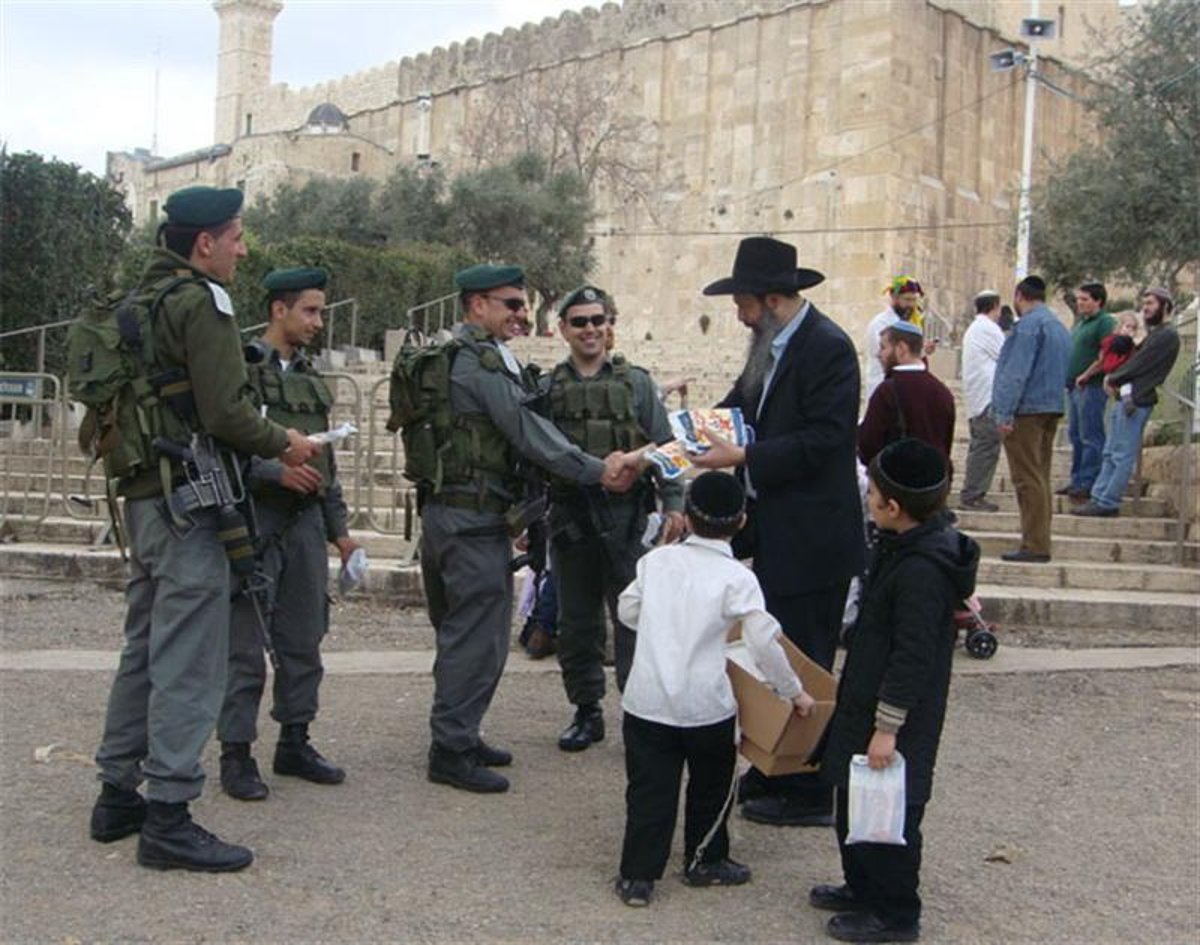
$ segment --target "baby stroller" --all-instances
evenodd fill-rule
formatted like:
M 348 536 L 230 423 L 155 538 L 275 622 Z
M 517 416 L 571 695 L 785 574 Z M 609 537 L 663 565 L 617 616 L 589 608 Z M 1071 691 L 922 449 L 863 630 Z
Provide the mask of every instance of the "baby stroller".
M 960 630 L 965 633 L 964 648 L 968 655 L 977 659 L 990 659 L 997 650 L 998 642 L 995 633 L 996 628 L 985 621 L 982 616 L 982 605 L 977 595 L 973 595 L 963 602 L 963 609 L 955 612 L 954 617 L 956 631 Z

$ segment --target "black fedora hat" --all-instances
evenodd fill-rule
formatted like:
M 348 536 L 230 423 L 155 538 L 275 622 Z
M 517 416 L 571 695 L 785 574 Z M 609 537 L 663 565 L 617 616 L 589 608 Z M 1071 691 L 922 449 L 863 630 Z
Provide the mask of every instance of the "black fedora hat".
M 703 295 L 764 294 L 771 292 L 793 292 L 814 286 L 824 281 L 824 274 L 811 269 L 796 268 L 797 254 L 794 246 L 768 237 L 751 237 L 742 240 L 738 248 L 731 276 L 711 283 L 703 289 Z

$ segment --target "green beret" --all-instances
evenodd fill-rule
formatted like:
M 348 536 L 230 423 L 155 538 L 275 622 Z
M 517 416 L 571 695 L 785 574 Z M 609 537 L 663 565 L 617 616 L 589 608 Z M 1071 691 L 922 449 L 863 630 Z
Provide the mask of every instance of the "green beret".
M 244 199 L 241 191 L 235 188 L 220 189 L 206 186 L 193 186 L 171 193 L 163 207 L 170 223 L 183 226 L 202 228 L 217 226 L 235 218 L 240 212 Z
M 598 303 L 604 306 L 607 312 L 609 305 L 608 295 L 600 288 L 590 285 L 583 285 L 568 293 L 561 301 L 558 308 L 558 315 L 560 319 L 564 318 L 568 309 L 576 305 Z
M 462 291 L 485 291 L 504 286 L 524 287 L 525 276 L 522 268 L 514 265 L 502 265 L 480 264 L 458 271 L 454 277 L 455 285 Z
M 263 278 L 262 285 L 270 293 L 300 291 L 311 289 L 324 289 L 328 280 L 328 273 L 325 269 L 317 267 L 300 267 L 286 269 L 272 270 Z

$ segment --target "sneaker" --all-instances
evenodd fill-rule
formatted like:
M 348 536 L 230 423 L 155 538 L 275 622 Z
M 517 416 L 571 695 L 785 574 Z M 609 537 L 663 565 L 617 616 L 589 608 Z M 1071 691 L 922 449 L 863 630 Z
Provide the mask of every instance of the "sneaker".
M 712 863 L 700 863 L 686 869 L 683 876 L 683 882 L 687 885 L 695 887 L 704 887 L 716 885 L 726 886 L 741 885 L 751 881 L 751 871 L 749 867 L 726 858 Z
M 963 500 L 958 503 L 958 509 L 966 511 L 976 511 L 993 513 L 998 512 L 1000 506 L 981 497 L 980 498 L 969 500 Z
M 622 878 L 617 878 L 615 886 L 615 891 L 617 895 L 626 906 L 635 907 L 644 907 L 648 905 L 652 897 L 654 882 L 650 880 L 637 880 Z

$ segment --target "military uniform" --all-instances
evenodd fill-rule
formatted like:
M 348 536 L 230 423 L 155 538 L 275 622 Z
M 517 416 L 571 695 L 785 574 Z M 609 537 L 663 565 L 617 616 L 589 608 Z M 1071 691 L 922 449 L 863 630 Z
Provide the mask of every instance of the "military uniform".
M 637 560 L 645 550 L 641 540 L 646 528 L 648 510 L 654 506 L 654 483 L 648 474 L 631 492 L 616 495 L 558 479 L 550 486 L 551 507 L 549 523 L 552 570 L 558 582 L 558 655 L 568 700 L 577 707 L 596 706 L 604 696 L 605 607 L 613 617 L 614 647 L 618 688 L 623 688 L 633 657 L 634 633 L 616 619 L 616 598 L 634 577 Z M 648 444 L 668 442 L 673 437 L 665 412 L 649 374 L 617 355 L 605 361 L 598 374 L 581 377 L 571 359 L 563 360 L 544 381 L 544 404 L 552 421 L 571 441 L 593 456 L 602 457 L 614 450 L 628 451 Z M 667 481 L 658 488 L 664 511 L 683 511 L 683 485 Z
M 147 826 L 139 845 L 139 862 L 161 868 L 236 869 L 250 862 L 250 851 L 232 847 L 237 854 L 208 860 L 206 851 L 232 849 L 190 822 L 185 804 L 200 795 L 204 779 L 199 756 L 216 720 L 224 689 L 229 621 L 230 570 L 218 531 L 218 510 L 195 508 L 180 527 L 167 510 L 160 471 L 152 469 L 117 483 L 123 497 L 130 556 L 125 643 L 110 695 L 102 740 L 96 755 L 104 790 L 93 812 L 92 836 L 108 842 Z M 245 395 L 242 344 L 225 287 L 174 252 L 159 247 L 140 281 L 147 290 L 176 276 L 187 278 L 164 297 L 153 322 L 153 347 L 159 368 L 184 368 L 191 387 L 200 429 L 235 450 L 266 456 L 280 456 L 288 446 L 287 429 L 260 416 Z M 173 196 L 166 207 L 170 221 L 201 228 L 233 219 L 242 205 L 240 192 L 192 188 Z M 161 813 L 154 849 L 146 845 L 156 809 Z M 169 486 L 182 483 L 182 470 L 175 464 L 171 469 Z M 144 778 L 150 820 L 136 790 Z
M 429 615 L 436 631 L 435 690 L 430 722 L 432 738 L 429 778 L 472 790 L 505 790 L 508 783 L 493 773 L 476 770 L 494 754 L 480 739 L 480 724 L 496 690 L 509 650 L 513 588 L 509 564 L 513 553 L 504 515 L 521 499 L 520 461 L 524 458 L 558 476 L 584 484 L 599 483 L 605 464 L 572 445 L 551 423 L 526 406 L 533 393 L 511 354 L 481 327 L 463 323 L 454 328 L 456 351 L 450 371 L 449 409 L 454 418 L 455 440 L 442 454 L 456 457 L 439 482 L 419 485 L 423 523 L 420 558 Z M 459 273 L 455 279 L 464 291 L 481 291 L 519 283 L 523 275 L 517 267 L 477 266 Z
M 275 460 L 255 460 L 248 475 L 256 510 L 260 569 L 267 582 L 266 601 L 239 594 L 233 603 L 227 688 L 217 730 L 223 747 L 223 783 L 229 792 L 239 797 L 225 776 L 228 745 L 247 746 L 256 740 L 258 712 L 266 677 L 262 618 L 275 658 L 272 717 L 288 733 L 315 720 L 323 671 L 319 645 L 328 628 L 328 543 L 348 536 L 347 513 L 332 446 L 327 444 L 310 464 L 320 472 L 323 483 L 315 494 L 300 494 L 281 485 L 282 464 Z M 279 352 L 262 340 L 255 343 L 261 359 L 247 368 L 255 400 L 269 419 L 307 434 L 327 431 L 334 396 L 320 375 L 298 351 L 284 368 Z M 311 780 L 336 784 L 345 778 L 340 769 L 327 765 L 313 767 Z M 265 796 L 265 787 L 258 783 L 256 793 Z

